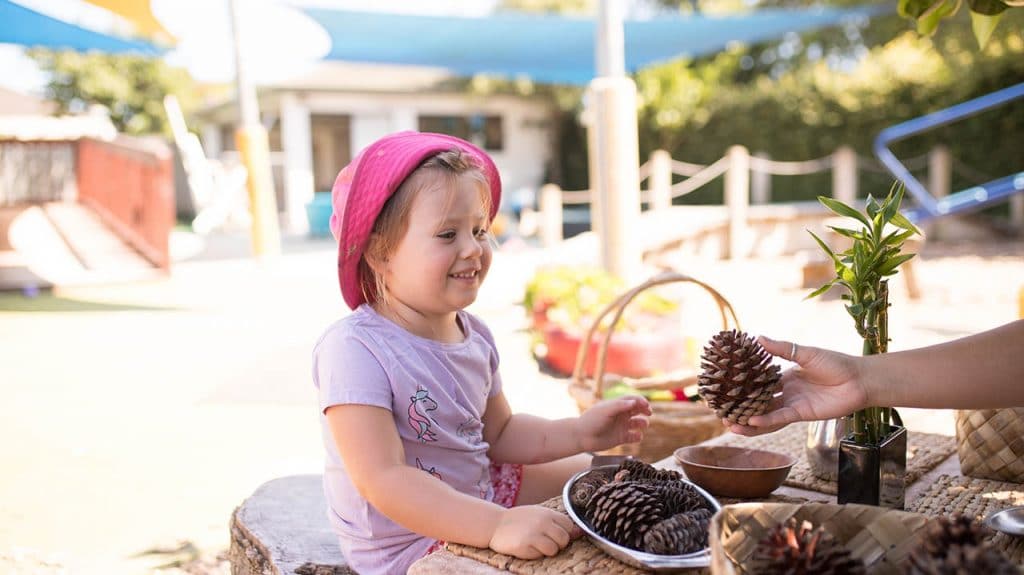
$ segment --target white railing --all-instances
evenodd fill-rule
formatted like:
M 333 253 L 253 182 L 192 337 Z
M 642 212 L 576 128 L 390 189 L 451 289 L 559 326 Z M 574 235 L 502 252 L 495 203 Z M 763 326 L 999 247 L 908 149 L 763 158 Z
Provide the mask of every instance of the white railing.
M 647 204 L 649 212 L 670 208 L 673 200 L 701 188 L 720 176 L 725 178 L 725 203 L 730 210 L 730 237 L 740 237 L 746 224 L 746 207 L 750 204 L 765 204 L 771 202 L 771 175 L 792 176 L 807 175 L 832 170 L 832 196 L 848 204 L 855 203 L 858 194 L 859 170 L 885 172 L 873 158 L 859 157 L 852 148 L 843 145 L 830 155 L 815 159 L 798 161 L 778 161 L 761 154 L 753 155 L 743 146 L 732 146 L 723 157 L 708 165 L 690 163 L 672 159 L 666 150 L 655 150 L 639 169 L 641 186 L 646 179 L 647 188 L 640 190 L 641 201 Z M 562 240 L 563 206 L 591 204 L 591 190 L 563 191 L 555 184 L 545 184 L 540 191 L 538 232 L 543 246 L 549 246 Z M 949 194 L 952 169 L 948 149 L 939 146 L 929 152 L 906 162 L 916 169 L 927 168 L 933 195 L 942 196 Z M 673 176 L 684 176 L 683 180 L 672 185 Z

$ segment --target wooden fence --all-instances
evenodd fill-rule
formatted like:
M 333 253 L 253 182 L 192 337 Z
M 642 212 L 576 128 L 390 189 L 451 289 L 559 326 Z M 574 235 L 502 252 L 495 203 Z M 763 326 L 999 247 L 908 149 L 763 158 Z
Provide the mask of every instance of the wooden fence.
M 845 146 L 825 157 L 802 161 L 777 161 L 763 156 L 753 155 L 743 146 L 732 146 L 722 158 L 708 165 L 697 164 L 674 160 L 665 150 L 655 150 L 640 168 L 640 186 L 646 181 L 647 188 L 640 191 L 641 202 L 647 204 L 648 210 L 657 212 L 671 207 L 674 200 L 701 188 L 719 177 L 724 177 L 724 202 L 729 211 L 730 243 L 737 242 L 746 226 L 747 207 L 751 204 L 766 204 L 771 202 L 771 175 L 788 176 L 806 175 L 832 170 L 832 196 L 848 204 L 855 203 L 858 194 L 860 169 L 886 173 L 874 159 L 859 157 L 853 149 Z M 538 230 L 542 245 L 549 246 L 563 239 L 563 206 L 591 204 L 591 190 L 565 191 L 553 183 L 541 187 L 539 201 L 540 220 Z M 912 170 L 928 167 L 930 191 L 937 197 L 949 195 L 952 178 L 952 164 L 948 148 L 939 146 L 928 153 L 905 162 Z M 673 184 L 676 175 L 686 178 Z

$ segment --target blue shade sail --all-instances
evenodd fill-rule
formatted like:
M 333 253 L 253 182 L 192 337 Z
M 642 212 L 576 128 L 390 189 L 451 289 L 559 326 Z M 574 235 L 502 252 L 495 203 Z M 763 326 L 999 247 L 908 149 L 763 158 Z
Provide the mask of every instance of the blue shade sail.
M 591 19 L 504 13 L 481 18 L 392 14 L 306 8 L 305 12 L 327 30 L 333 45 L 326 59 L 439 67 L 460 75 L 490 74 L 514 78 L 525 76 L 542 83 L 585 84 L 595 76 L 595 21 Z M 770 9 L 732 16 L 670 16 L 624 23 L 625 66 L 631 72 L 648 65 L 684 56 L 694 57 L 716 52 L 733 42 L 755 43 L 780 37 L 789 32 L 799 32 L 835 25 L 847 18 L 870 16 L 889 9 L 875 6 L 850 9 L 823 8 L 809 9 Z
M 7 0 L 0 0 L 0 43 L 7 43 L 33 47 L 42 47 L 60 50 L 65 49 L 80 51 L 98 51 L 110 53 L 134 53 L 142 55 L 161 55 L 162 51 L 148 42 L 122 39 L 83 28 L 32 10 Z

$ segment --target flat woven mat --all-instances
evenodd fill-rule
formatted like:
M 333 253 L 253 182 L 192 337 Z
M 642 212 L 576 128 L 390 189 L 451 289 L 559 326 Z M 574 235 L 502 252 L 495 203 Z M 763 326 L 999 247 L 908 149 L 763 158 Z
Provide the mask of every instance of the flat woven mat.
M 705 445 L 722 445 L 767 450 L 784 453 L 797 459 L 783 485 L 835 495 L 837 491 L 836 482 L 819 478 L 812 474 L 805 454 L 808 423 L 790 424 L 779 431 L 759 436 L 749 437 L 729 433 L 704 442 Z M 908 486 L 956 452 L 956 441 L 954 437 L 937 434 L 909 431 L 907 441 L 907 466 L 905 482 Z
M 941 475 L 928 490 L 908 506 L 908 510 L 932 516 L 949 516 L 955 513 L 963 514 L 981 520 L 989 514 L 1005 508 L 1024 505 L 1024 484 L 1004 482 L 982 479 Z M 999 548 L 1013 561 L 1019 564 L 1024 564 L 1024 538 L 1010 536 L 996 531 L 990 538 L 993 544 Z
M 447 543 L 445 548 L 455 555 L 467 557 L 493 567 L 524 575 L 539 575 L 573 573 L 597 573 L 615 575 L 629 575 L 647 572 L 630 566 L 606 554 L 585 536 L 574 541 L 554 557 L 531 560 L 523 560 L 493 551 L 459 544 Z M 804 499 L 777 495 L 773 495 L 766 499 L 747 501 L 763 501 L 781 503 L 804 503 Z M 565 512 L 561 497 L 555 497 L 541 504 L 561 512 Z M 706 575 L 711 572 L 707 569 L 686 570 L 689 575 Z M 723 505 L 739 502 L 737 499 L 719 498 L 719 502 Z

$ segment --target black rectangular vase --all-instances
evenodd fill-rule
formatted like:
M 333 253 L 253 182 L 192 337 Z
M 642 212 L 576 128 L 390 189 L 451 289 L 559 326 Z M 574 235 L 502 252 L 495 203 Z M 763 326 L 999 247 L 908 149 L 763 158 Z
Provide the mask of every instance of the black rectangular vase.
M 838 491 L 837 500 L 838 504 L 851 503 L 866 504 L 901 510 L 904 508 L 906 462 L 907 429 L 901 426 L 888 426 L 886 435 L 880 445 L 863 445 L 853 442 L 850 436 L 841 440 L 839 447 L 838 476 Z

